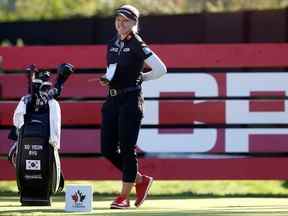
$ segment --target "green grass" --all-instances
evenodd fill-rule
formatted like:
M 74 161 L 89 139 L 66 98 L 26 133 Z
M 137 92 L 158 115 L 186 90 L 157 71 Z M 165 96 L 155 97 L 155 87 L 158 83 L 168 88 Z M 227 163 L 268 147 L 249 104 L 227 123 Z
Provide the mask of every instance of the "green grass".
M 132 208 L 125 210 L 110 210 L 109 207 L 111 202 L 120 189 L 121 183 L 118 181 L 67 181 L 66 184 L 92 184 L 94 193 L 93 211 L 85 213 L 74 212 L 74 213 L 64 211 L 65 206 L 64 193 L 53 196 L 52 207 L 21 207 L 17 193 L 16 181 L 0 181 L 0 216 L 17 216 L 72 215 L 76 215 L 131 216 L 142 216 L 146 215 L 165 216 L 179 215 L 188 216 L 189 215 L 202 216 L 288 216 L 288 191 L 286 182 L 282 181 L 155 181 L 151 189 L 151 193 L 141 208 L 136 209 L 133 205 L 135 196 L 133 192 L 131 199 Z
M 288 192 L 287 183 L 283 181 L 155 181 L 151 189 L 151 194 L 154 196 L 193 196 L 191 195 L 200 196 L 212 196 L 216 197 L 239 196 L 269 196 L 288 197 Z M 97 195 L 117 195 L 121 186 L 121 181 L 66 181 L 66 184 L 92 184 L 94 193 Z M 16 195 L 18 190 L 17 186 L 15 181 L 0 181 L 0 195 Z
M 180 198 L 168 199 L 159 197 L 156 199 L 149 199 L 139 208 L 131 207 L 130 209 L 122 210 L 113 210 L 109 209 L 111 198 L 99 196 L 94 196 L 93 211 L 84 213 L 75 212 L 73 213 L 64 211 L 65 205 L 63 196 L 55 197 L 51 207 L 21 207 L 17 197 L 0 197 L 0 216 L 44 216 L 49 215 L 53 216 L 64 215 L 89 215 L 118 216 L 142 216 L 146 215 L 153 216 L 151 215 L 160 216 L 186 216 L 190 215 L 201 216 L 279 216 L 288 216 L 288 199 L 284 198 L 192 198 L 194 199 Z

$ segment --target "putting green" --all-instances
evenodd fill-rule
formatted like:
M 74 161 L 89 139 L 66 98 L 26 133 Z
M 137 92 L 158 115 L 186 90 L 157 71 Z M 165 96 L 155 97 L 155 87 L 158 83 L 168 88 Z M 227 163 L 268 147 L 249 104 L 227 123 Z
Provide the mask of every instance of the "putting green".
M 114 210 L 108 209 L 112 199 L 105 197 L 100 197 L 94 196 L 93 211 L 88 213 L 74 212 L 65 212 L 64 209 L 65 206 L 64 197 L 55 197 L 51 207 L 21 207 L 19 201 L 18 197 L 2 197 L 0 199 L 0 216 L 9 215 L 13 216 L 22 215 L 32 216 L 45 215 L 100 215 L 111 216 L 115 215 L 122 216 L 141 216 L 146 215 L 165 216 L 176 215 L 215 216 L 288 216 L 288 198 L 190 198 L 175 198 L 171 197 L 171 199 L 157 197 L 157 198 L 146 200 L 144 204 L 139 208 L 131 207 L 130 209 L 122 210 Z M 133 200 L 131 200 L 131 204 L 133 204 Z

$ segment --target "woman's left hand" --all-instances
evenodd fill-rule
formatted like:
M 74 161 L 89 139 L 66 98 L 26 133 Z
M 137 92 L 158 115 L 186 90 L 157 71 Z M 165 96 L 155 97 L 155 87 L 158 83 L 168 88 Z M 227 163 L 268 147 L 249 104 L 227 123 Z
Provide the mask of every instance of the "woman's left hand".
M 99 78 L 99 83 L 103 86 L 104 86 L 108 87 L 110 82 L 105 76 L 103 76 Z

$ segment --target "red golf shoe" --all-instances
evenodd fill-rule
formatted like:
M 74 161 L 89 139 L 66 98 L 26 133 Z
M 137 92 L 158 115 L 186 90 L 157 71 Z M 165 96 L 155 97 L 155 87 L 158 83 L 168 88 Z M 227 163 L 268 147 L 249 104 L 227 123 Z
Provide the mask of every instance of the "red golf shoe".
M 136 197 L 135 206 L 138 207 L 143 203 L 147 196 L 149 190 L 152 184 L 153 180 L 153 178 L 148 176 L 143 175 L 142 178 L 143 178 L 142 182 L 135 185 L 136 191 Z
M 128 208 L 130 207 L 130 203 L 128 199 L 121 196 L 119 196 L 112 202 L 111 207 L 111 209 L 123 209 Z

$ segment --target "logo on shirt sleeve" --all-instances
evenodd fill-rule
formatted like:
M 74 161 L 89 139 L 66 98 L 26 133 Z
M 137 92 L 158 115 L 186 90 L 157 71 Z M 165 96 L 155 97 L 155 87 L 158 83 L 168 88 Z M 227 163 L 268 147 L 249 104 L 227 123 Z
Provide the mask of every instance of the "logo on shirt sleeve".
M 149 47 L 143 47 L 142 49 L 145 55 L 148 55 L 153 52 L 151 50 Z

